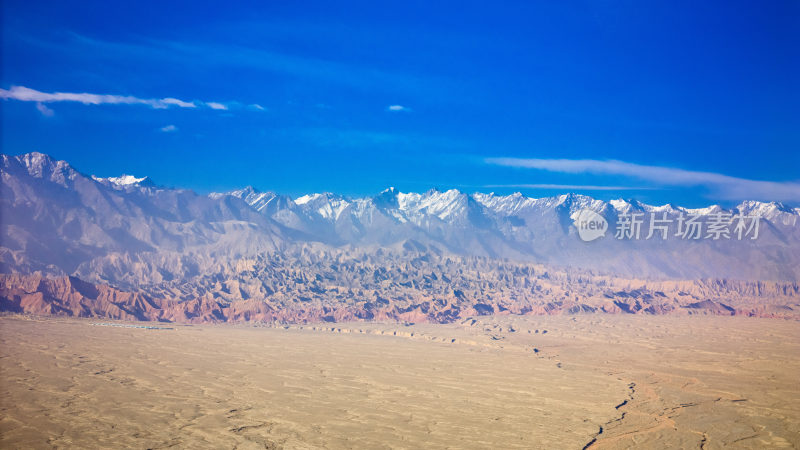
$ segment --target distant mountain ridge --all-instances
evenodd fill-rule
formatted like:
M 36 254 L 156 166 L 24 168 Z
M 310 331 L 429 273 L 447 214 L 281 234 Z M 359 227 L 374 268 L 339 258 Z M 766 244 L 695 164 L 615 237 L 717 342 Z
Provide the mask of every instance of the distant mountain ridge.
M 614 200 L 607 202 L 583 195 L 569 194 L 543 198 L 530 198 L 518 193 L 505 196 L 481 193 L 467 194 L 454 189 L 443 192 L 433 189 L 423 193 L 402 193 L 391 187 L 373 197 L 350 198 L 330 193 L 310 194 L 295 199 L 272 192 L 261 192 L 249 187 L 238 191 L 211 194 L 212 198 L 237 197 L 268 217 L 287 227 L 301 230 L 314 240 L 332 245 L 385 246 L 407 241 L 457 254 L 516 259 L 591 269 L 619 275 L 656 278 L 732 277 L 742 279 L 797 280 L 800 273 L 795 267 L 800 261 L 800 208 L 791 208 L 779 202 L 745 201 L 728 211 L 715 204 L 705 208 L 685 208 L 673 205 L 653 206 L 634 201 Z M 671 221 L 674 228 L 680 216 L 698 215 L 707 220 L 720 213 L 760 218 L 757 241 L 730 238 L 722 241 L 681 239 L 671 229 L 666 241 L 643 239 L 649 233 L 645 223 L 641 240 L 615 240 L 612 228 L 605 239 L 589 244 L 576 239 L 573 223 L 574 213 L 586 208 L 598 212 L 614 224 L 624 214 L 654 215 Z
M 616 240 L 612 228 L 606 237 L 590 243 L 579 240 L 572 222 L 574 213 L 586 207 L 604 216 L 613 225 L 623 213 L 653 213 L 676 221 L 679 214 L 713 215 L 725 210 L 716 205 L 692 210 L 673 205 L 653 206 L 634 201 L 614 200 L 607 202 L 583 195 L 569 194 L 543 198 L 530 198 L 518 193 L 504 196 L 480 193 L 468 194 L 456 190 L 403 193 L 391 187 L 372 197 L 352 198 L 332 193 L 308 194 L 295 199 L 269 191 L 262 192 L 252 187 L 204 196 L 188 190 L 160 188 L 148 178 L 128 176 L 103 178 L 84 175 L 66 163 L 37 152 L 16 156 L 2 155 L 0 271 L 8 273 L 38 271 L 55 275 L 92 274 L 90 267 L 131 264 L 136 267 L 166 265 L 168 261 L 194 254 L 211 265 L 228 256 L 247 256 L 314 242 L 334 247 L 365 248 L 404 248 L 425 252 L 506 259 L 586 269 L 622 276 L 663 279 L 733 278 L 747 280 L 797 281 L 800 277 L 800 209 L 773 202 L 744 201 L 729 212 L 761 216 L 758 240 L 685 240 L 670 234 L 668 240 Z M 164 277 L 181 277 L 181 272 L 170 266 L 148 268 L 147 273 L 162 273 Z
M 415 213 L 434 215 L 443 220 L 463 203 L 465 198 L 478 202 L 481 206 L 494 213 L 504 215 L 518 214 L 526 210 L 570 203 L 579 208 L 585 207 L 601 211 L 608 206 L 618 212 L 652 212 L 708 214 L 720 211 L 739 212 L 750 215 L 757 215 L 770 220 L 786 215 L 789 217 L 800 216 L 800 208 L 792 208 L 780 202 L 765 202 L 746 200 L 735 207 L 727 210 L 718 205 L 712 205 L 702 208 L 689 208 L 668 204 L 657 206 L 645 204 L 634 200 L 617 199 L 607 202 L 584 195 L 576 194 L 564 194 L 552 197 L 534 198 L 525 196 L 519 192 L 504 196 L 499 196 L 492 193 L 479 193 L 469 194 L 453 189 L 442 192 L 436 189 L 432 189 L 424 193 L 402 193 L 391 187 L 372 197 L 351 198 L 328 192 L 307 194 L 296 199 L 270 191 L 261 191 L 251 186 L 229 192 L 208 194 L 210 198 L 218 199 L 227 196 L 240 198 L 260 212 L 267 205 L 279 205 L 277 209 L 308 205 L 322 205 L 319 214 L 328 219 L 338 219 L 339 214 L 348 206 L 372 203 L 386 210 L 394 209 L 405 213 L 400 220 L 408 220 L 409 215 Z M 327 208 L 332 204 L 336 204 L 336 208 Z M 269 209 L 270 214 L 277 210 Z M 332 210 L 338 213 L 332 215 Z

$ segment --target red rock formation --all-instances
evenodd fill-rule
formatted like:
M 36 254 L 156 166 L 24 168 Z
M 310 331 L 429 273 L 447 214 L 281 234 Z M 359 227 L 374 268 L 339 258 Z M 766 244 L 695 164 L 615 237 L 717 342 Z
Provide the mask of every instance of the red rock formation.
M 784 286 L 765 285 L 754 287 L 747 283 L 680 282 L 671 287 L 663 283 L 654 284 L 667 292 L 650 290 L 642 283 L 631 289 L 632 280 L 615 280 L 617 286 L 627 285 L 627 289 L 615 290 L 609 289 L 601 295 L 587 295 L 578 300 L 566 300 L 559 289 L 535 302 L 513 302 L 504 297 L 492 296 L 476 301 L 459 296 L 433 301 L 426 300 L 424 295 L 374 302 L 342 301 L 338 303 L 325 303 L 291 300 L 281 297 L 277 300 L 251 299 L 232 301 L 216 297 L 211 291 L 187 300 L 153 296 L 137 292 L 128 292 L 106 285 L 89 283 L 74 277 L 45 278 L 40 275 L 0 275 L 0 310 L 13 313 L 77 317 L 93 317 L 119 320 L 162 321 L 190 323 L 245 322 L 311 323 L 357 321 L 425 322 L 448 323 L 471 316 L 494 314 L 544 315 L 599 313 L 744 315 L 748 316 L 799 319 L 800 313 L 796 289 Z M 700 299 L 687 292 L 701 294 L 706 298 Z M 764 298 L 754 295 L 762 292 L 768 293 Z M 572 286 L 571 293 L 579 291 Z

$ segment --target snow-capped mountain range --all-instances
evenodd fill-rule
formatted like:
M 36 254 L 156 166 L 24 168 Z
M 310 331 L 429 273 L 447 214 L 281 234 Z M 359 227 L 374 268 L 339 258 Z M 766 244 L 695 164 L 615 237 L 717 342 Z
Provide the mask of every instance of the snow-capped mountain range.
M 469 194 L 453 189 L 442 192 L 435 189 L 422 193 L 401 193 L 391 186 L 374 197 L 357 198 L 353 199 L 328 192 L 303 195 L 294 200 L 271 191 L 262 192 L 251 186 L 225 193 L 210 193 L 209 198 L 218 199 L 230 196 L 242 199 L 257 211 L 271 214 L 283 209 L 299 208 L 307 212 L 333 222 L 341 219 L 344 213 L 359 215 L 373 207 L 388 212 L 400 222 L 422 223 L 424 217 L 429 216 L 444 221 L 454 218 L 474 202 L 483 210 L 497 216 L 518 216 L 534 211 L 567 205 L 571 211 L 587 208 L 600 212 L 614 211 L 618 214 L 630 212 L 707 215 L 720 212 L 739 213 L 761 217 L 769 220 L 787 219 L 793 223 L 800 214 L 800 208 L 790 208 L 779 202 L 744 201 L 735 207 L 727 210 L 716 204 L 702 208 L 686 208 L 669 204 L 658 206 L 649 205 L 632 200 L 617 199 L 606 202 L 584 195 L 570 194 L 541 198 L 529 198 L 520 193 L 501 196 L 490 193 L 478 193 Z
M 36 152 L 17 156 L 2 155 L 0 272 L 38 271 L 68 274 L 79 273 L 102 280 L 124 278 L 125 270 L 145 270 L 147 279 L 167 278 L 215 264 L 220 258 L 243 257 L 305 243 L 335 247 L 394 250 L 500 258 L 583 268 L 605 273 L 654 278 L 691 278 L 722 277 L 755 280 L 799 280 L 800 272 L 800 210 L 775 202 L 745 201 L 728 211 L 715 204 L 706 208 L 689 209 L 674 205 L 652 206 L 632 200 L 601 201 L 585 195 L 568 194 L 543 198 L 530 198 L 518 193 L 502 196 L 489 193 L 466 193 L 456 190 L 403 193 L 391 187 L 371 197 L 351 198 L 327 192 L 310 194 L 294 198 L 249 187 L 224 193 L 200 195 L 188 190 L 160 188 L 148 178 L 129 175 L 103 178 L 83 175 L 66 163 Z M 682 239 L 671 228 L 667 239 L 615 239 L 613 227 L 624 216 L 634 213 L 666 219 L 675 227 L 680 216 L 691 215 L 710 217 L 719 213 L 760 217 L 757 239 Z M 590 243 L 579 240 L 573 221 L 574 212 L 588 208 L 609 220 L 609 235 Z M 642 235 L 648 234 L 645 221 Z

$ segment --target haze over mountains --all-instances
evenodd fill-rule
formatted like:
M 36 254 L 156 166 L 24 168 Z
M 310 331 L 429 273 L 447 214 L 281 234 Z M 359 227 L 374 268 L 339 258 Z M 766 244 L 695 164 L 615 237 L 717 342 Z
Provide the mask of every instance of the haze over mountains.
M 710 308 L 730 312 L 719 304 L 727 294 L 750 304 L 768 292 L 795 299 L 800 271 L 800 210 L 777 203 L 745 201 L 729 212 L 761 217 L 757 239 L 683 239 L 671 228 L 666 239 L 615 239 L 613 226 L 624 213 L 652 213 L 676 222 L 681 214 L 699 214 L 704 221 L 723 210 L 718 206 L 691 210 L 672 205 L 652 206 L 625 200 L 606 202 L 575 194 L 536 199 L 520 195 L 467 194 L 456 190 L 401 193 L 392 187 L 372 197 L 354 199 L 331 193 L 315 193 L 296 198 L 249 188 L 203 196 L 188 190 L 162 188 L 148 178 L 88 176 L 39 152 L 3 157 L 0 187 L 0 272 L 19 276 L 4 278 L 5 309 L 20 310 L 26 294 L 50 292 L 33 303 L 57 304 L 78 315 L 92 309 L 98 293 L 75 287 L 80 280 L 148 297 L 127 307 L 125 315 L 142 319 L 178 320 L 189 308 L 184 302 L 196 301 L 196 313 L 211 320 L 282 319 L 324 320 L 414 317 L 418 320 L 450 321 L 469 314 L 507 310 L 530 314 L 549 302 L 551 309 L 642 311 L 660 312 L 711 301 Z M 605 217 L 612 228 L 606 237 L 587 243 L 578 238 L 573 222 L 574 213 L 587 207 Z M 663 282 L 708 279 L 734 279 L 721 290 Z M 250 306 L 234 315 L 224 306 L 250 301 Z M 60 291 L 41 277 L 65 277 Z M 630 288 L 620 304 L 609 293 Z M 636 278 L 663 284 L 657 289 L 648 288 Z M 171 315 L 159 312 L 164 308 L 183 311 Z M 554 274 L 563 281 L 551 286 Z
M 390 246 L 400 244 L 417 250 L 432 249 L 449 253 L 555 264 L 560 266 L 585 268 L 617 275 L 654 278 L 685 278 L 728 277 L 753 280 L 797 280 L 800 273 L 800 229 L 798 223 L 800 208 L 792 209 L 776 202 L 769 203 L 745 201 L 729 212 L 716 205 L 698 209 L 681 208 L 673 205 L 653 206 L 634 201 L 616 200 L 606 202 L 583 195 L 570 194 L 536 199 L 517 194 L 502 196 L 481 193 L 467 194 L 454 189 L 443 192 L 433 190 L 423 193 L 400 193 L 392 187 L 373 197 L 352 199 L 330 193 L 305 195 L 295 200 L 272 192 L 260 192 L 251 187 L 231 192 L 211 195 L 213 199 L 239 198 L 266 216 L 287 227 L 304 232 L 313 240 L 336 246 Z M 595 210 L 613 224 L 625 213 L 656 214 L 674 221 L 666 240 L 646 239 L 646 222 L 639 240 L 615 240 L 613 228 L 606 239 L 590 243 L 579 240 L 573 223 L 574 214 L 584 208 Z M 762 217 L 757 239 L 688 240 L 675 236 L 678 217 L 692 212 L 706 218 L 720 212 Z

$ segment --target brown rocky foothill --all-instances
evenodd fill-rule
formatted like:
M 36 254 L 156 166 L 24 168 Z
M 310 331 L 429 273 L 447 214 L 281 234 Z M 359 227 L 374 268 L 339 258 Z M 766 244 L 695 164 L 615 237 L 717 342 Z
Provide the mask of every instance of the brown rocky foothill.
M 800 293 L 796 284 L 704 281 L 679 282 L 665 281 L 648 283 L 640 280 L 615 279 L 606 277 L 574 279 L 574 272 L 542 271 L 538 276 L 536 269 L 526 267 L 525 276 L 513 278 L 503 274 L 504 284 L 499 287 L 490 273 L 484 272 L 480 280 L 472 279 L 463 271 L 459 279 L 442 276 L 462 288 L 454 292 L 443 284 L 414 289 L 415 280 L 366 287 L 355 291 L 338 287 L 335 279 L 312 287 L 290 285 L 285 292 L 236 298 L 225 285 L 249 286 L 255 282 L 241 280 L 219 283 L 211 289 L 189 284 L 180 287 L 184 298 L 158 294 L 172 291 L 163 288 L 149 292 L 134 292 L 102 284 L 93 284 L 72 276 L 51 278 L 38 275 L 0 275 L 0 310 L 11 313 L 73 317 L 91 317 L 121 320 L 177 322 L 184 323 L 255 322 L 304 323 L 371 321 L 381 322 L 450 323 L 468 317 L 490 315 L 534 315 L 611 314 L 678 315 L 705 314 L 800 319 Z

